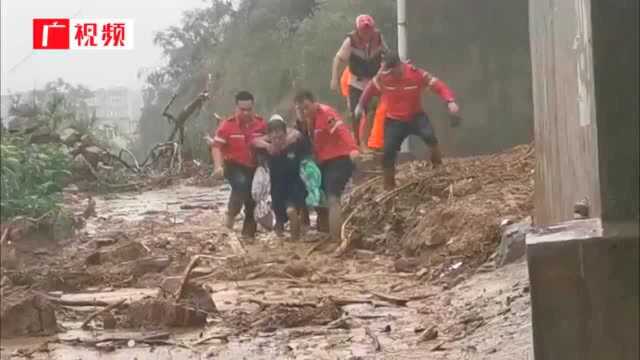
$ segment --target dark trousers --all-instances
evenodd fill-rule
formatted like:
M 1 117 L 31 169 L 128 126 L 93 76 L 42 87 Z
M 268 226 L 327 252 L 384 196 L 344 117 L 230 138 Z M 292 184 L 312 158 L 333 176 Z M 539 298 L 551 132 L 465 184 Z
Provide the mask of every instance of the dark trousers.
M 253 178 L 256 169 L 228 161 L 225 161 L 224 168 L 224 175 L 231 187 L 231 193 L 228 205 L 229 211 L 234 217 L 244 205 L 245 218 L 252 222 L 254 215 L 254 210 L 256 205 L 251 195 L 251 190 Z
M 303 209 L 306 205 L 305 201 L 307 194 L 305 186 L 299 176 L 293 177 L 284 176 L 283 175 L 271 172 L 271 188 L 272 208 L 276 217 L 276 221 L 282 224 L 286 223 L 288 219 L 286 211 L 287 207 L 293 207 L 297 209 Z
M 322 177 L 322 189 L 328 197 L 335 197 L 339 198 L 342 194 L 346 186 L 354 171 L 354 165 L 351 159 L 347 156 L 342 156 L 323 162 L 320 166 Z
M 431 123 L 425 112 L 416 114 L 410 121 L 401 121 L 389 118 L 385 118 L 384 133 L 384 143 L 383 168 L 389 169 L 394 167 L 398 152 L 403 142 L 408 136 L 413 135 L 417 136 L 426 144 L 430 146 L 437 145 L 438 141 Z

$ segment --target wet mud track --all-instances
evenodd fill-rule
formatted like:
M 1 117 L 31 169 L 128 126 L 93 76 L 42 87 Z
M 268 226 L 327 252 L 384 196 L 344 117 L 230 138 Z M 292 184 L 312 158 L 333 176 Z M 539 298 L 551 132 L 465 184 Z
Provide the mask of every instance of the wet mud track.
M 239 218 L 235 232 L 224 231 L 222 224 L 228 188 L 224 186 L 214 189 L 179 185 L 160 190 L 96 198 L 96 217 L 88 219 L 86 226 L 62 246 L 49 247 L 49 259 L 29 260 L 27 264 L 59 266 L 63 263 L 83 262 L 96 251 L 106 252 L 127 244 L 139 243 L 143 251 L 112 258 L 101 255 L 97 264 L 84 265 L 84 271 L 101 280 L 84 287 L 79 285 L 64 290 L 60 297 L 67 299 L 99 298 L 109 302 L 123 298 L 131 301 L 165 291 L 168 278 L 180 278 L 187 264 L 196 256 L 202 256 L 190 280 L 207 290 L 217 310 L 209 314 L 205 326 L 181 328 L 129 328 L 118 321 L 115 329 L 103 329 L 103 320 L 91 321 L 91 330 L 80 330 L 81 323 L 96 307 L 58 307 L 56 314 L 63 331 L 50 337 L 2 339 L 1 358 L 64 359 L 447 359 L 530 359 L 531 330 L 526 265 L 522 262 L 499 269 L 456 275 L 455 286 L 430 284 L 421 276 L 420 267 L 414 272 L 396 272 L 395 258 L 368 251 L 356 251 L 347 257 L 335 258 L 332 252 L 339 244 L 327 243 L 310 253 L 311 248 L 324 238 L 313 231 L 302 241 L 293 243 L 263 231 L 254 242 L 247 243 L 238 238 Z M 166 259 L 166 263 L 157 260 L 138 275 L 131 266 L 146 259 Z M 159 331 L 167 332 L 157 341 L 134 341 Z M 68 207 L 82 206 L 84 200 L 79 196 Z M 118 320 L 127 311 L 114 310 Z

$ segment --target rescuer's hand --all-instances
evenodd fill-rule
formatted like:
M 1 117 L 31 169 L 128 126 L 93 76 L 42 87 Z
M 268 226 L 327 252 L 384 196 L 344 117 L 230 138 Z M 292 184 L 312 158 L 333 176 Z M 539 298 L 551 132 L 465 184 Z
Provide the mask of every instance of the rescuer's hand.
M 215 167 L 212 176 L 216 179 L 222 179 L 224 175 L 224 171 L 222 167 Z
M 356 161 L 359 159 L 360 155 L 359 151 L 355 150 L 354 150 L 350 152 L 349 156 L 351 160 L 355 162 Z
M 451 114 L 456 114 L 459 112 L 459 108 L 458 104 L 454 101 L 448 103 L 448 109 Z

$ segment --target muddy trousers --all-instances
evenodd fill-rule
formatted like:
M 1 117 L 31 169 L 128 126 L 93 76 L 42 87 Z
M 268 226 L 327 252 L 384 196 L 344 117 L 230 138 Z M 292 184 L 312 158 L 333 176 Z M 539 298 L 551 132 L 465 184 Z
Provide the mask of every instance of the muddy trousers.
M 232 162 L 225 162 L 224 167 L 224 175 L 232 188 L 228 204 L 227 215 L 227 227 L 233 227 L 233 222 L 244 206 L 244 213 L 245 217 L 242 231 L 243 235 L 254 236 L 257 228 L 254 217 L 255 203 L 251 195 L 251 189 L 255 168 L 249 167 Z
M 306 207 L 305 199 L 307 195 L 305 186 L 301 179 L 297 178 L 291 178 L 284 176 L 280 176 L 271 172 L 271 187 L 272 207 L 278 223 L 284 224 L 288 221 L 287 208 L 292 207 L 296 209 L 301 210 Z
M 404 140 L 410 135 L 414 135 L 420 138 L 431 150 L 431 160 L 434 165 L 440 165 L 442 161 L 437 138 L 433 127 L 426 113 L 422 112 L 417 114 L 409 121 L 403 121 L 390 118 L 385 119 L 384 134 L 383 168 L 388 169 L 395 168 L 395 164 L 398 153 Z
M 322 188 L 327 197 L 327 208 L 326 212 L 318 212 L 318 216 L 325 215 L 327 221 L 330 234 L 333 240 L 340 241 L 340 232 L 342 224 L 342 217 L 340 200 L 346 186 L 353 173 L 355 166 L 351 159 L 347 156 L 343 156 L 325 161 L 320 167 L 322 175 Z

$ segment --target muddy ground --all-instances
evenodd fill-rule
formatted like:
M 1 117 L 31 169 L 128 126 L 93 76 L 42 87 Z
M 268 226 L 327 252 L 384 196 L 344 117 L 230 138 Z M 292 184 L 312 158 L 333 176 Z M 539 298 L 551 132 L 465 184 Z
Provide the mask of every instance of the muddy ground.
M 9 267 L 3 260 L 3 298 L 11 296 L 19 302 L 31 296 L 47 303 L 44 309 L 25 301 L 25 308 L 34 309 L 36 329 L 47 336 L 20 336 L 2 339 L 0 358 L 63 359 L 472 359 L 531 359 L 531 330 L 527 272 L 524 259 L 496 270 L 490 255 L 498 246 L 494 240 L 487 242 L 493 249 L 467 259 L 458 255 L 440 263 L 436 279 L 424 261 L 407 268 L 400 265 L 406 256 L 380 249 L 356 250 L 338 258 L 334 253 L 339 244 L 326 243 L 323 235 L 312 230 L 301 242 L 291 242 L 264 231 L 251 243 L 242 242 L 235 233 L 222 229 L 224 206 L 229 190 L 227 185 L 208 187 L 187 185 L 188 181 L 162 189 L 96 197 L 95 214 L 71 237 L 58 241 L 44 236 L 11 243 L 16 256 Z M 87 206 L 88 195 L 66 193 L 66 209 L 81 214 Z M 183 296 L 175 300 L 186 267 L 197 255 L 199 260 L 191 274 Z M 81 326 L 88 315 L 105 306 L 96 306 L 95 300 L 118 306 Z M 57 329 L 52 329 L 42 322 L 42 315 L 55 314 Z M 77 306 L 77 301 L 86 301 L 88 306 Z

